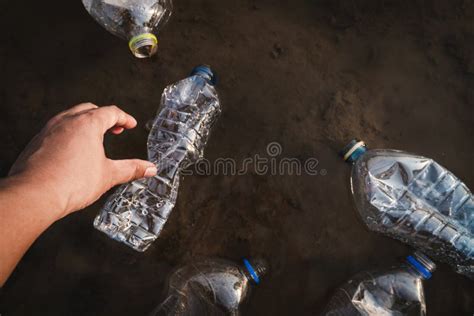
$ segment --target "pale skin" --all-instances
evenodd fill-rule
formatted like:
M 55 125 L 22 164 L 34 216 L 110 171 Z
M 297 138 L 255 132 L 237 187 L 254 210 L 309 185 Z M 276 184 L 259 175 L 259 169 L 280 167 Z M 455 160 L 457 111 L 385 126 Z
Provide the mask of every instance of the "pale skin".
M 125 160 L 112 160 L 107 158 L 103 146 L 104 134 L 108 132 L 118 135 L 127 129 L 133 128 L 138 124 L 134 118 L 115 106 L 98 107 L 91 103 L 83 103 L 61 113 L 52 118 L 43 129 L 30 143 L 21 154 L 11 169 L 8 177 L 0 180 L 0 287 L 3 285 L 23 255 L 40 234 L 55 222 L 71 213 L 82 209 L 93 203 L 113 186 L 141 178 L 156 176 L 157 169 L 151 162 L 137 159 Z

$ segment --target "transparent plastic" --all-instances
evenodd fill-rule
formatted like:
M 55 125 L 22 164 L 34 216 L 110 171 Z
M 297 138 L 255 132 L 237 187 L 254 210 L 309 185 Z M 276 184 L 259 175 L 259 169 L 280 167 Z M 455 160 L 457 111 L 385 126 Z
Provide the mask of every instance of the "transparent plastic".
M 154 316 L 171 315 L 175 316 L 222 315 L 240 315 L 239 310 L 243 304 L 247 301 L 250 294 L 252 285 L 258 284 L 261 278 L 266 272 L 267 266 L 263 260 L 256 260 L 252 261 L 251 268 L 253 276 L 245 265 L 240 265 L 229 261 L 218 259 L 206 259 L 183 267 L 175 271 L 169 279 L 167 298 L 163 301 L 151 315 Z
M 338 289 L 329 302 L 323 314 L 327 316 L 349 316 L 360 315 L 369 316 L 408 315 L 426 315 L 426 305 L 425 301 L 423 283 L 425 276 L 418 271 L 418 269 L 409 264 L 405 264 L 397 267 L 393 267 L 385 270 L 378 270 L 359 273 Z M 425 257 L 429 261 L 429 267 L 418 261 L 428 271 L 434 271 L 435 265 Z
M 159 173 L 154 177 L 149 179 L 142 179 L 120 186 L 109 198 L 94 222 L 94 226 L 114 239 L 122 242 L 138 251 L 145 251 L 160 234 L 176 202 L 179 184 L 179 174 L 181 169 L 194 163 L 203 156 L 203 152 L 208 139 L 211 128 L 221 112 L 220 104 L 217 93 L 213 85 L 213 73 L 207 66 L 199 66 L 193 71 L 193 75 L 166 88 L 162 95 L 160 111 L 154 120 L 148 139 L 148 160 L 156 164 Z
M 93 18 L 109 32 L 129 42 L 129 46 L 133 54 L 139 58 L 145 58 L 150 57 L 156 53 L 158 41 L 155 35 L 158 33 L 167 22 L 172 12 L 172 0 L 82 0 L 86 9 Z
M 452 265 L 457 272 L 474 279 L 474 204 L 472 195 L 467 186 L 450 172 L 431 159 L 401 151 L 391 150 L 365 150 L 361 152 L 354 152 L 358 155 L 354 161 L 351 178 L 351 186 L 357 208 L 362 218 L 370 229 L 398 239 L 419 249 L 435 259 Z

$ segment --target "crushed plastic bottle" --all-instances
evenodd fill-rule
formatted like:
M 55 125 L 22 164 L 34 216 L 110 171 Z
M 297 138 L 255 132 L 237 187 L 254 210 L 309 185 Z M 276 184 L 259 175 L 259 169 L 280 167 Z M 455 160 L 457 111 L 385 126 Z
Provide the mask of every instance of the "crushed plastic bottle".
M 362 141 L 354 140 L 340 153 L 346 161 L 353 164 L 351 179 L 351 187 L 356 206 L 362 218 L 370 229 L 403 241 L 421 250 L 432 258 L 452 265 L 457 272 L 474 279 L 474 201 L 469 188 L 450 172 L 431 159 L 397 150 L 368 150 Z
M 109 198 L 94 222 L 94 226 L 114 239 L 122 242 L 138 251 L 145 251 L 159 235 L 169 216 L 175 204 L 178 192 L 180 170 L 191 165 L 203 157 L 203 152 L 209 136 L 210 129 L 220 114 L 221 108 L 218 96 L 214 87 L 215 83 L 215 77 L 211 69 L 207 66 L 198 66 L 193 71 L 191 76 L 167 87 L 163 93 L 159 112 L 154 121 L 148 139 L 148 160 L 156 164 L 159 172 L 154 178 L 142 179 L 121 186 Z
M 155 34 L 167 23 L 172 12 L 172 0 L 82 0 L 86 9 L 93 18 L 109 32 L 129 42 L 129 47 L 135 57 L 142 58 L 150 57 L 156 53 L 157 49 L 158 40 Z
M 242 265 L 219 259 L 207 259 L 183 267 L 174 272 L 169 280 L 167 297 L 150 316 L 158 316 L 166 315 L 181 316 L 220 315 L 231 315 L 235 316 L 239 315 L 239 309 L 247 300 L 251 291 L 251 285 L 256 285 L 260 283 L 262 276 L 267 272 L 267 266 L 264 260 L 252 260 L 252 264 L 249 260 L 244 259 Z
M 354 315 L 375 316 L 379 316 L 426 315 L 426 308 L 423 285 L 423 281 L 431 278 L 432 272 L 436 269 L 436 265 L 428 258 L 419 252 L 415 252 L 415 255 L 407 257 L 407 264 L 385 270 L 363 272 L 358 274 L 341 287 L 337 291 L 328 304 L 323 314 L 327 316 L 350 316 Z

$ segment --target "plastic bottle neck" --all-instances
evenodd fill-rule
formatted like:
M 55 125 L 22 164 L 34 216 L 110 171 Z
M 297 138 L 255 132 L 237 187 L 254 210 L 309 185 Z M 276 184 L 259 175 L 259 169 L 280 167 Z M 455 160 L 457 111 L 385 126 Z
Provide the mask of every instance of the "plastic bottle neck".
M 421 276 L 424 280 L 428 280 L 432 277 L 432 273 L 436 270 L 436 264 L 432 261 L 425 255 L 420 252 L 416 252 L 412 255 L 406 258 L 407 262 L 412 269 L 414 270 L 417 275 Z
M 253 260 L 252 264 L 249 260 L 243 258 L 243 263 L 245 268 L 244 272 L 246 277 L 255 284 L 260 284 L 262 277 L 266 274 L 267 270 L 267 266 L 264 260 L 259 259 Z
M 364 142 L 356 139 L 354 139 L 340 151 L 340 155 L 346 162 L 350 163 L 354 163 L 368 150 Z
M 157 49 L 158 41 L 155 35 L 151 33 L 143 33 L 133 37 L 129 42 L 129 47 L 135 57 L 140 58 L 148 58 L 152 56 L 156 53 Z
M 217 77 L 210 67 L 211 66 L 205 65 L 201 65 L 194 68 L 191 73 L 191 76 L 199 76 L 206 80 L 208 83 L 214 86 L 217 84 Z

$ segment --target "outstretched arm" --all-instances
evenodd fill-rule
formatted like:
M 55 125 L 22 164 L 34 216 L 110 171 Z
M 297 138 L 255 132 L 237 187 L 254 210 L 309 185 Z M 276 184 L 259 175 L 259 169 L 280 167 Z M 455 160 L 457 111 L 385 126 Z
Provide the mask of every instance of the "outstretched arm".
M 53 117 L 44 128 L 31 142 L 17 160 L 11 170 L 8 178 L 0 180 L 0 287 L 6 281 L 18 262 L 37 237 L 54 222 L 71 213 L 92 204 L 105 192 L 116 185 L 144 177 L 153 177 L 157 172 L 155 167 L 151 162 L 140 160 L 111 160 L 106 157 L 103 145 L 104 134 L 108 131 L 114 134 L 120 134 L 125 129 L 134 128 L 137 123 L 135 119 L 115 106 L 99 107 L 90 103 L 83 103 Z

